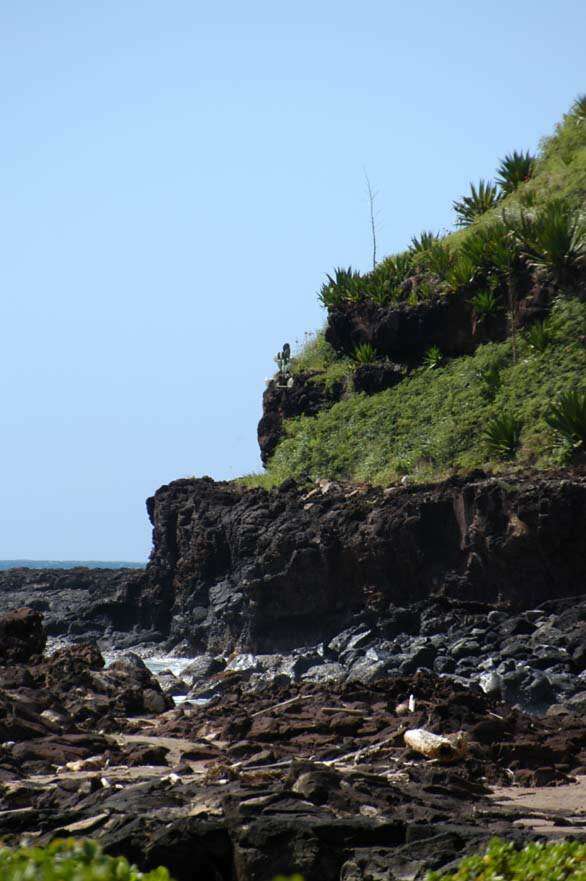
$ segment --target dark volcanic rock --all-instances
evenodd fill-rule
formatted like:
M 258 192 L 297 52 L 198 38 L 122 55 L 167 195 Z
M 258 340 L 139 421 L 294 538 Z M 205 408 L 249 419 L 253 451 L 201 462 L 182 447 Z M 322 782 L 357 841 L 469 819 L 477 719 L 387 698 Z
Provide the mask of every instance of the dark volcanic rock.
M 258 426 L 257 432 L 262 461 L 265 465 L 283 435 L 283 420 L 297 416 L 313 416 L 322 410 L 330 407 L 341 398 L 343 391 L 343 384 L 339 381 L 328 387 L 311 373 L 299 373 L 292 375 L 292 387 L 282 387 L 277 379 L 271 379 L 263 395 L 263 414 Z
M 404 379 L 406 374 L 404 369 L 400 366 L 386 361 L 357 366 L 353 374 L 353 387 L 356 392 L 362 392 L 371 395 L 392 387 L 398 384 Z
M 329 310 L 325 338 L 338 351 L 350 355 L 358 344 L 369 343 L 382 355 L 401 363 L 417 363 L 429 348 L 436 345 L 446 357 L 472 353 L 481 342 L 506 338 L 506 316 L 492 316 L 490 325 L 475 325 L 472 305 L 462 296 L 448 296 L 438 296 L 427 302 L 413 305 L 405 303 L 386 307 L 378 306 L 371 301 L 356 303 L 344 303 Z
M 0 664 L 11 664 L 30 660 L 34 656 L 42 654 L 46 641 L 46 635 L 42 623 L 42 615 L 37 611 L 27 608 L 22 608 L 0 615 Z
M 432 486 L 383 489 L 341 486 L 326 482 L 306 493 L 291 481 L 275 491 L 251 490 L 207 478 L 177 481 L 160 489 L 147 505 L 153 525 L 154 548 L 135 610 L 140 626 L 165 629 L 176 644 L 185 641 L 197 652 L 225 653 L 235 649 L 268 653 L 329 640 L 354 622 L 357 614 L 389 625 L 388 638 L 406 629 L 402 621 L 393 629 L 389 604 L 407 605 L 439 594 L 489 603 L 505 598 L 510 610 L 533 609 L 543 601 L 583 593 L 586 571 L 586 479 L 579 471 L 522 475 L 507 480 L 474 475 Z M 537 623 L 528 619 L 510 626 L 524 635 L 510 635 L 512 656 L 524 650 Z M 463 631 L 461 638 L 473 638 L 459 650 L 460 658 L 474 657 L 476 636 Z M 439 633 L 448 624 L 441 611 L 435 623 L 427 617 L 427 634 Z M 475 625 L 486 643 L 489 607 Z M 582 663 L 582 641 L 577 637 L 572 644 L 577 666 Z M 491 640 L 507 638 L 493 629 Z
M 85 640 L 92 633 L 106 640 L 112 631 L 128 632 L 136 625 L 135 596 L 141 587 L 143 572 L 131 569 L 93 569 L 80 567 L 73 569 L 48 569 L 40 570 L 25 568 L 0 571 L 0 611 L 12 610 L 24 606 L 43 613 L 44 625 L 49 636 L 71 636 L 82 635 Z M 134 634 L 134 643 L 142 640 L 142 634 Z

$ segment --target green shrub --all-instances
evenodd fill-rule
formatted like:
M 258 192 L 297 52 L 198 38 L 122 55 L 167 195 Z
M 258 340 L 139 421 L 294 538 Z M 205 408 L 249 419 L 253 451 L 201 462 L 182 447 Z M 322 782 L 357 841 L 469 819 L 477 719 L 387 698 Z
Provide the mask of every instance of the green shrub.
M 418 236 L 413 236 L 411 239 L 410 251 L 415 254 L 420 252 L 429 250 L 439 239 L 439 236 L 430 231 L 424 231 Z
M 581 338 L 586 335 L 586 304 L 576 297 L 559 296 L 547 321 L 556 345 L 512 363 L 510 340 L 480 345 L 473 354 L 450 359 L 438 369 L 413 369 L 396 387 L 368 396 L 348 390 L 339 403 L 312 416 L 284 420 L 285 434 L 270 460 L 265 475 L 248 477 L 245 484 L 272 487 L 291 477 L 300 480 L 324 477 L 389 485 L 407 470 L 414 481 L 438 480 L 453 473 L 482 467 L 509 468 L 496 456 L 488 457 L 483 429 L 496 411 L 513 412 L 523 423 L 522 446 L 516 455 L 521 464 L 540 468 L 557 467 L 560 463 L 560 440 L 544 418 L 554 402 L 570 388 L 583 388 L 586 374 L 586 351 Z M 349 359 L 332 363 L 323 376 L 332 378 L 340 366 L 349 371 L 354 364 Z
M 577 841 L 543 842 L 531 842 L 518 851 L 512 842 L 507 842 L 501 839 L 492 839 L 485 854 L 465 857 L 456 871 L 445 874 L 440 871 L 428 873 L 427 881 L 586 881 L 586 844 Z
M 473 281 L 477 267 L 468 255 L 460 251 L 455 257 L 454 261 L 447 274 L 446 280 L 452 289 L 457 290 L 465 287 Z
M 566 442 L 575 448 L 586 448 L 586 392 L 574 389 L 561 396 L 557 403 L 553 405 L 545 417 L 546 421 L 550 427 L 560 434 Z
M 525 339 L 531 349 L 541 353 L 545 351 L 553 341 L 552 333 L 549 329 L 547 322 L 544 321 L 540 322 L 536 322 L 529 327 L 525 334 Z
M 111 857 L 103 854 L 99 845 L 90 841 L 68 839 L 54 841 L 46 847 L 0 848 L 0 881 L 169 881 L 170 876 L 166 868 L 160 867 L 148 873 L 142 873 L 123 857 Z
M 355 347 L 352 354 L 352 360 L 359 364 L 369 364 L 374 362 L 377 358 L 377 353 L 375 347 L 369 343 L 363 343 L 356 346 Z
M 442 365 L 444 358 L 443 354 L 438 346 L 434 345 L 427 350 L 424 356 L 423 363 L 426 368 L 430 369 L 434 369 Z
M 508 275 L 518 258 L 520 249 L 517 241 L 505 219 L 499 217 L 471 232 L 462 244 L 460 250 L 460 259 L 465 258 L 473 268 L 472 278 L 476 280 L 482 279 L 488 283 L 500 281 Z
M 511 413 L 501 412 L 492 417 L 488 422 L 484 431 L 484 437 L 486 445 L 491 455 L 501 459 L 510 459 L 514 458 L 519 446 L 522 427 L 522 422 Z
M 470 195 L 462 197 L 461 199 L 453 202 L 453 207 L 457 217 L 457 225 L 467 227 L 489 210 L 498 204 L 500 197 L 497 187 L 491 181 L 480 180 L 477 188 L 474 184 L 470 184 Z
M 513 151 L 513 153 L 506 155 L 500 164 L 497 170 L 497 177 L 496 181 L 504 195 L 511 194 L 520 184 L 529 180 L 533 173 L 535 166 L 535 157 L 526 152 L 521 152 Z
M 523 253 L 529 264 L 538 269 L 546 270 L 558 283 L 571 282 L 586 264 L 586 225 L 580 213 L 562 200 L 557 199 L 552 201 L 533 214 L 523 211 L 516 220 L 510 222 L 511 229 L 519 242 Z
M 477 293 L 471 300 L 475 312 L 478 318 L 482 319 L 488 316 L 496 314 L 500 308 L 499 299 L 493 290 L 485 290 Z
M 423 252 L 425 256 L 425 265 L 428 271 L 442 279 L 447 279 L 451 269 L 455 263 L 454 257 L 449 247 L 443 241 L 436 241 L 427 251 Z
M 364 287 L 360 273 L 354 270 L 350 266 L 346 269 L 339 267 L 334 270 L 334 276 L 327 274 L 327 281 L 323 284 L 319 293 L 318 298 L 324 307 L 329 308 L 340 304 L 345 301 L 356 301 L 361 299 Z
M 495 398 L 501 387 L 502 383 L 501 368 L 498 363 L 494 362 L 481 367 L 477 374 L 481 384 L 483 396 L 491 401 Z

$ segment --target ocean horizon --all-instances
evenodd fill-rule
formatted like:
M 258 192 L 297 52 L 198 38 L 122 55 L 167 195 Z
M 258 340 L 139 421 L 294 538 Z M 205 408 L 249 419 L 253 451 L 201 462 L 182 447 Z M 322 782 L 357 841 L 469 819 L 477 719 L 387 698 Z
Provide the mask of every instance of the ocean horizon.
M 84 560 L 42 560 L 17 559 L 13 560 L 0 560 L 0 570 L 5 570 L 15 568 L 48 569 L 71 569 L 80 567 L 91 568 L 103 568 L 112 569 L 125 568 L 140 569 L 146 567 L 146 561 L 142 562 L 132 561 L 106 561 Z

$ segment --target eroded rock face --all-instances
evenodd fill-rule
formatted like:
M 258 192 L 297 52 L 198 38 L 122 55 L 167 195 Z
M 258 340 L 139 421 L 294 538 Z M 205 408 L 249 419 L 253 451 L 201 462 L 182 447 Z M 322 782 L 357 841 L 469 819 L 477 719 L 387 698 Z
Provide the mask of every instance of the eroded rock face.
M 113 641 L 122 649 L 125 637 L 129 648 L 135 643 L 161 639 L 161 634 L 134 632 L 137 624 L 136 599 L 142 588 L 144 574 L 142 570 L 126 569 L 92 569 L 81 567 L 66 570 L 17 568 L 0 572 L 0 613 L 18 609 L 25 606 L 32 610 L 39 620 L 42 613 L 45 630 L 50 637 L 67 637 L 71 639 L 101 639 L 105 645 L 114 631 L 117 635 Z
M 29 608 L 20 608 L 0 616 L 0 663 L 10 664 L 28 661 L 34 656 L 42 654 L 46 641 L 46 636 L 42 624 L 42 617 L 40 613 Z
M 283 435 L 283 420 L 299 416 L 314 416 L 319 412 L 330 407 L 342 397 L 343 385 L 340 381 L 328 387 L 309 373 L 294 374 L 292 387 L 282 387 L 275 378 L 270 381 L 263 395 L 263 414 L 258 426 L 257 434 L 263 465 L 267 462 Z
M 325 338 L 336 351 L 350 355 L 358 344 L 370 343 L 379 354 L 401 363 L 417 363 L 431 346 L 438 346 L 443 354 L 450 357 L 472 353 L 478 345 L 489 340 L 503 340 L 506 336 L 506 314 L 492 316 L 490 320 L 480 325 L 474 321 L 473 307 L 463 296 L 437 296 L 428 302 L 412 305 L 405 303 L 392 306 L 382 307 L 370 302 L 341 304 L 329 310 Z
M 192 652 L 226 653 L 233 649 L 268 653 L 329 640 L 359 611 L 381 616 L 392 606 L 405 606 L 434 594 L 484 602 L 505 598 L 512 608 L 530 609 L 549 599 L 583 593 L 586 570 L 586 478 L 576 470 L 551 474 L 518 475 L 506 481 L 479 474 L 427 487 L 381 489 L 348 487 L 326 482 L 307 493 L 290 481 L 277 491 L 249 490 L 207 478 L 177 481 L 161 488 L 147 503 L 153 526 L 154 548 L 136 613 L 143 627 L 156 626 L 169 632 L 175 642 L 184 641 Z

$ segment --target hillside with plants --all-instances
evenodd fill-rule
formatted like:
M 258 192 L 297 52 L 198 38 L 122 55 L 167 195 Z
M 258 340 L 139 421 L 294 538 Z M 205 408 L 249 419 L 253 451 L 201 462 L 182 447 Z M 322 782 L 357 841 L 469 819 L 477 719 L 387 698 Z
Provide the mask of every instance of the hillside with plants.
M 495 181 L 482 180 L 453 203 L 457 230 L 442 237 L 429 230 L 413 235 L 408 250 L 388 257 L 367 274 L 340 267 L 327 277 L 318 295 L 327 313 L 326 325 L 290 361 L 282 362 L 264 397 L 264 415 L 259 426 L 259 443 L 269 425 L 272 437 L 263 451 L 266 472 L 244 478 L 246 484 L 272 486 L 292 477 L 302 480 L 333 478 L 388 484 L 406 476 L 417 483 L 479 468 L 549 467 L 583 461 L 586 437 L 586 98 L 581 96 L 534 155 L 515 150 L 499 161 Z

